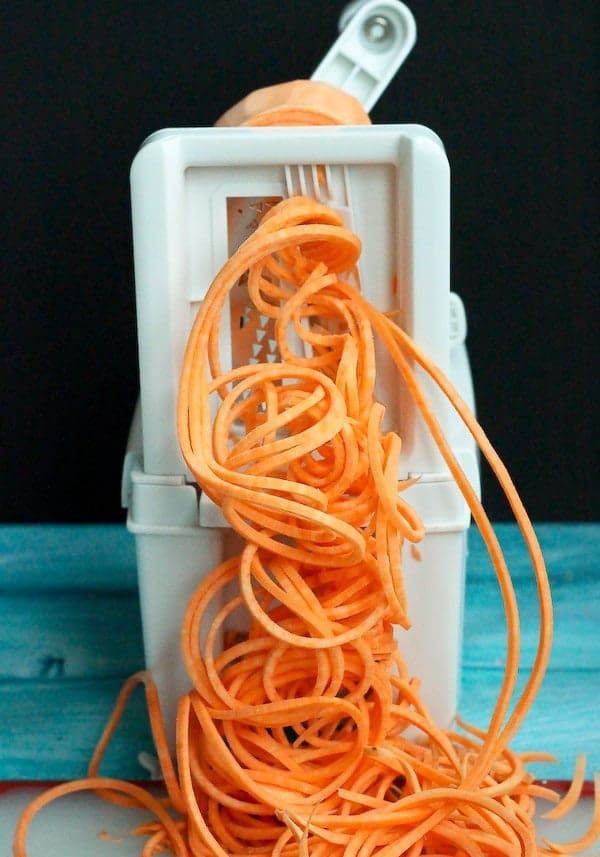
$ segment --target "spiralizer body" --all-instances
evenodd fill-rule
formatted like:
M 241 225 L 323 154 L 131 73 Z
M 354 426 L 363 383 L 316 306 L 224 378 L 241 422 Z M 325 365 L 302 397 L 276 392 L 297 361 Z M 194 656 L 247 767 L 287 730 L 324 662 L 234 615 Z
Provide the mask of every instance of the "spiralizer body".
M 131 186 L 140 372 L 140 401 L 134 417 L 124 465 L 123 502 L 128 509 L 127 527 L 135 535 L 146 663 L 157 684 L 166 725 L 173 743 L 177 700 L 190 688 L 179 651 L 180 627 L 187 602 L 200 580 L 236 548 L 236 539 L 219 510 L 196 485 L 180 452 L 176 424 L 177 392 L 187 338 L 196 313 L 215 274 L 275 202 L 294 195 L 312 196 L 337 210 L 364 246 L 359 264 L 360 287 L 365 297 L 381 311 L 389 312 L 454 383 L 466 401 L 472 405 L 473 393 L 465 347 L 466 323 L 462 302 L 450 289 L 450 171 L 443 145 L 435 133 L 419 125 L 367 125 L 299 127 L 232 127 L 226 124 L 209 128 L 164 129 L 148 138 L 132 163 Z M 403 496 L 422 517 L 426 534 L 416 551 L 409 543 L 403 551 L 403 569 L 412 628 L 397 631 L 400 648 L 411 672 L 420 677 L 423 696 L 438 724 L 448 727 L 457 708 L 467 534 L 470 518 L 466 504 L 389 358 L 382 352 L 378 357 L 377 395 L 387 406 L 387 420 L 403 439 L 399 478 L 418 478 Z M 411 12 L 395 0 L 351 4 L 341 18 L 342 33 L 312 76 L 356 97 L 368 111 L 410 50 L 416 37 Z M 220 338 L 222 367 L 278 360 L 271 321 L 251 307 L 245 282 L 240 281 L 231 293 Z M 430 380 L 416 366 L 415 371 L 458 460 L 474 486 L 478 487 L 478 467 L 474 444 Z

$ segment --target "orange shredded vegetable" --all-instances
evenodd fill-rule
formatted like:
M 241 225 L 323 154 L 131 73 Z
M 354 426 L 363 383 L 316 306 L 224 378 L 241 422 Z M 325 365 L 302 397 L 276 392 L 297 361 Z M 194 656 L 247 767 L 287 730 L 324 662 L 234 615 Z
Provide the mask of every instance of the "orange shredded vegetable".
M 178 704 L 176 766 L 169 757 L 157 693 L 149 673 L 136 674 L 125 686 L 92 760 L 89 779 L 56 787 L 29 805 L 16 830 L 14 856 L 26 857 L 26 832 L 34 814 L 55 797 L 89 787 L 111 800 L 148 808 L 157 819 L 138 830 L 147 836 L 144 857 L 168 848 L 178 857 L 443 857 L 527 857 L 571 854 L 594 841 L 600 825 L 599 784 L 591 830 L 575 844 L 537 843 L 534 820 L 536 798 L 559 799 L 554 792 L 535 783 L 523 757 L 509 748 L 539 688 L 551 652 L 552 610 L 547 574 L 534 531 L 508 473 L 474 417 L 445 376 L 393 320 L 369 304 L 356 285 L 360 243 L 331 208 L 307 198 L 292 198 L 275 205 L 217 275 L 198 313 L 189 338 L 181 378 L 177 422 L 182 452 L 201 490 L 216 503 L 244 546 L 201 581 L 188 606 L 181 632 L 182 654 L 193 688 Z M 402 438 L 383 427 L 384 405 L 375 399 L 376 340 L 388 351 L 469 507 L 489 551 L 497 577 L 507 622 L 507 661 L 499 695 L 487 729 L 442 729 L 434 722 L 420 696 L 418 679 L 409 675 L 393 633 L 394 624 L 410 625 L 401 569 L 402 545 L 421 541 L 424 526 L 401 494 L 408 485 L 397 477 Z M 456 409 L 503 487 L 529 552 L 539 595 L 540 629 L 536 659 L 524 689 L 516 695 L 520 629 L 515 592 L 501 547 L 480 501 L 458 463 L 415 376 L 414 365 L 422 367 Z M 98 776 L 100 762 L 132 689 L 144 682 L 149 711 L 168 796 L 159 801 L 137 787 Z M 244 276 L 256 311 L 273 319 L 279 360 L 223 369 L 218 358 L 221 317 L 232 287 Z M 580 765 L 573 790 L 552 812 L 559 817 L 575 804 L 584 776 Z M 245 624 L 247 635 L 230 631 Z

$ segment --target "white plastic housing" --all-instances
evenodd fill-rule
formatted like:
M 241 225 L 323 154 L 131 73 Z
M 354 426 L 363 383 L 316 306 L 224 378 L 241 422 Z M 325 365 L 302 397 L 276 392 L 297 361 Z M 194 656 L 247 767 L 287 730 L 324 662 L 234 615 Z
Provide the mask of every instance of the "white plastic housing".
M 181 456 L 176 431 L 176 398 L 185 345 L 195 313 L 216 273 L 254 223 L 262 201 L 300 193 L 312 194 L 337 207 L 362 240 L 360 275 L 363 292 L 380 310 L 390 311 L 445 372 L 459 366 L 458 387 L 471 391 L 461 329 L 450 331 L 451 299 L 449 284 L 449 166 L 440 140 L 425 127 L 409 125 L 319 128 L 216 128 L 161 131 L 148 139 L 133 162 L 131 180 L 140 370 L 141 416 L 134 424 L 124 471 L 124 503 L 129 507 L 128 526 L 136 537 L 146 660 L 156 679 L 171 736 L 177 698 L 190 688 L 179 659 L 179 628 L 187 600 L 196 584 L 226 553 L 232 536 L 218 510 L 197 492 Z M 399 632 L 400 645 L 412 672 L 421 677 L 424 696 L 439 724 L 449 725 L 456 710 L 468 509 L 389 359 L 380 353 L 377 396 L 388 407 L 388 422 L 404 437 L 400 477 L 418 473 L 422 479 L 405 495 L 421 514 L 427 531 L 418 561 L 408 548 L 405 552 L 405 572 L 413 629 Z M 238 314 L 247 311 L 232 299 L 221 333 L 223 365 L 255 358 L 261 342 L 267 354 L 269 337 L 257 318 L 250 327 L 262 337 L 251 342 L 239 337 Z M 477 465 L 471 442 L 457 426 L 446 403 L 426 377 L 419 373 L 424 389 L 474 483 L 477 479 Z

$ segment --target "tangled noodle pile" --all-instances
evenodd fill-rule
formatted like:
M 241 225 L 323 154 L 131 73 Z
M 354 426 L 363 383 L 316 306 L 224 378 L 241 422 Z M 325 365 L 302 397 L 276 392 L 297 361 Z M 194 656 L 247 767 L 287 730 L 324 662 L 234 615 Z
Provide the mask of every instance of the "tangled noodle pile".
M 365 300 L 356 284 L 360 243 L 331 208 L 304 197 L 276 204 L 216 277 L 198 314 L 188 344 L 180 388 L 178 426 L 183 454 L 200 487 L 219 507 L 244 546 L 201 581 L 188 607 L 182 629 L 182 653 L 194 689 L 178 705 L 176 768 L 169 758 L 155 688 L 147 672 L 133 677 L 125 687 L 91 765 L 89 779 L 52 790 L 28 808 L 17 831 L 15 855 L 25 855 L 25 831 L 33 813 L 56 795 L 82 788 L 100 788 L 108 798 L 154 810 L 158 819 L 138 831 L 151 835 L 142 853 L 147 857 L 168 847 L 179 857 L 432 857 L 526 857 L 571 854 L 592 844 L 600 829 L 598 810 L 588 834 L 577 843 L 537 845 L 533 819 L 536 798 L 558 801 L 558 795 L 534 781 L 525 765 L 540 754 L 518 755 L 508 748 L 539 687 L 550 651 L 552 616 L 547 576 L 535 535 L 508 474 L 474 418 L 444 376 L 401 328 Z M 420 696 L 418 679 L 408 675 L 392 626 L 410 626 L 401 570 L 402 547 L 423 538 L 423 524 L 402 495 L 408 483 L 398 480 L 401 437 L 383 428 L 385 407 L 375 399 L 376 338 L 389 353 L 472 512 L 494 564 L 506 613 L 508 649 L 505 675 L 488 729 L 442 729 L 433 721 Z M 519 618 L 512 582 L 496 536 L 475 493 L 460 468 L 415 377 L 414 364 L 421 366 L 446 394 L 474 436 L 503 487 L 530 552 L 541 604 L 538 654 L 525 689 L 512 704 L 519 661 Z M 135 786 L 97 776 L 100 759 L 128 697 L 139 680 L 146 685 L 154 733 L 168 792 L 166 805 Z M 273 320 L 278 360 L 223 370 L 218 359 L 221 318 L 231 290 L 244 276 L 255 311 Z M 558 816 L 575 802 L 584 774 L 579 768 L 573 793 L 554 810 Z

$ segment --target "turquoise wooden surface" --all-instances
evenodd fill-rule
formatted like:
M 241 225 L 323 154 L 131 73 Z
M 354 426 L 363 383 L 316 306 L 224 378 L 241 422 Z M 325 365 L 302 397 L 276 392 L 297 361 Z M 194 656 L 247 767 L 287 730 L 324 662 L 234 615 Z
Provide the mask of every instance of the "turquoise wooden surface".
M 600 767 L 600 526 L 589 524 L 544 524 L 535 526 L 550 576 L 554 609 L 554 640 L 550 666 L 540 692 L 522 728 L 511 745 L 516 749 L 549 751 L 557 755 L 558 765 L 539 764 L 531 767 L 541 777 L 569 779 L 577 752 L 587 752 L 589 775 Z M 471 530 L 465 605 L 465 619 L 460 714 L 469 721 L 484 727 L 487 723 L 502 679 L 505 648 L 505 629 L 501 603 L 492 568 L 479 533 Z M 538 631 L 536 591 L 527 554 L 516 525 L 500 524 L 496 529 L 509 564 L 519 602 L 522 628 L 522 668 L 517 689 L 523 686 L 533 659 Z
M 41 590 L 130 590 L 136 586 L 137 580 L 133 542 L 122 525 L 0 525 L 0 590 L 12 589 Z
M 53 591 L 47 592 L 9 591 L 0 596 L 0 679 L 33 680 L 46 679 L 50 680 L 99 679 L 135 672 L 142 660 L 141 628 L 135 590 L 126 591 Z
M 121 525 L 65 526 L 0 526 L 0 780 L 72 778 L 83 774 L 91 751 L 101 731 L 123 679 L 143 664 L 141 629 L 137 599 L 134 540 Z M 592 769 L 600 770 L 600 571 L 598 564 L 600 525 L 539 525 L 537 529 L 549 569 L 555 604 L 555 641 L 550 669 L 534 707 L 514 744 L 516 748 L 550 750 L 558 756 L 558 765 L 535 767 L 538 776 L 569 778 L 577 752 L 587 751 Z M 501 680 L 505 645 L 504 621 L 495 579 L 478 533 L 471 532 L 468 566 L 460 711 L 464 718 L 482 727 L 487 724 Z M 142 778 L 147 774 L 138 761 L 139 753 L 153 749 L 141 692 L 136 695 L 106 759 L 105 772 L 127 777 Z M 524 669 L 531 663 L 537 630 L 535 591 L 525 552 L 515 525 L 498 525 L 497 530 L 508 557 L 522 611 Z

